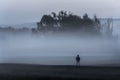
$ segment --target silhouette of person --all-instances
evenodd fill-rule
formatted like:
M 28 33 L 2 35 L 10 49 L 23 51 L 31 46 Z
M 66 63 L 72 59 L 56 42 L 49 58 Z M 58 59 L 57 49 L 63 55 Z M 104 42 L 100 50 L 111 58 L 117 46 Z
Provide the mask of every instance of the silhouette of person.
M 76 65 L 80 66 L 78 65 L 80 65 L 80 56 L 78 54 L 76 57 Z

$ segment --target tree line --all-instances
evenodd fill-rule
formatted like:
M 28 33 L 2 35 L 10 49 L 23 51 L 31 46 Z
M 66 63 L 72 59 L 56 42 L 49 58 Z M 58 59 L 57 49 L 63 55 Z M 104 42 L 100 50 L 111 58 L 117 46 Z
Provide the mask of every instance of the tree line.
M 47 15 L 43 15 L 40 21 L 40 22 L 37 23 L 37 30 L 45 32 L 50 31 L 58 31 L 62 32 L 71 31 L 80 31 L 92 33 L 100 33 L 100 22 L 98 18 L 96 17 L 98 16 L 94 16 L 94 18 L 92 19 L 87 15 L 89 14 L 84 14 L 82 17 L 74 14 L 71 12 L 65 11 L 61 11 L 57 13 L 53 12 L 52 13 Z

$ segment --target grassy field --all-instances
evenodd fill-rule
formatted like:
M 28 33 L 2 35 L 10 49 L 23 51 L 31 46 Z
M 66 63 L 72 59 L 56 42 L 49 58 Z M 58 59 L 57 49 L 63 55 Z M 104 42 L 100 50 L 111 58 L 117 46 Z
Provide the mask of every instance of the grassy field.
M 120 80 L 120 67 L 107 67 L 85 66 L 70 66 L 68 65 L 69 66 L 64 66 L 56 65 L 58 66 L 44 65 L 36 65 L 20 64 L 0 64 L 0 80 Z

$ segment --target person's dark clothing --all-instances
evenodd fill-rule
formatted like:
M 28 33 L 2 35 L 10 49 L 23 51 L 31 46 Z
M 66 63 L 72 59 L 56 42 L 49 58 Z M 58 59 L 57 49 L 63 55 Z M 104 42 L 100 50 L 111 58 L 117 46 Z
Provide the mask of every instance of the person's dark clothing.
M 78 54 L 76 57 L 76 64 L 80 64 L 80 56 Z

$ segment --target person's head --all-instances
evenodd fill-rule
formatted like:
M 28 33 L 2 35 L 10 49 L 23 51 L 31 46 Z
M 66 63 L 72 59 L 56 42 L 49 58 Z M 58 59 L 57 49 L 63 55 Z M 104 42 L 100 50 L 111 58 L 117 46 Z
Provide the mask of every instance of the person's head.
M 77 54 L 77 57 L 79 57 L 79 54 Z

